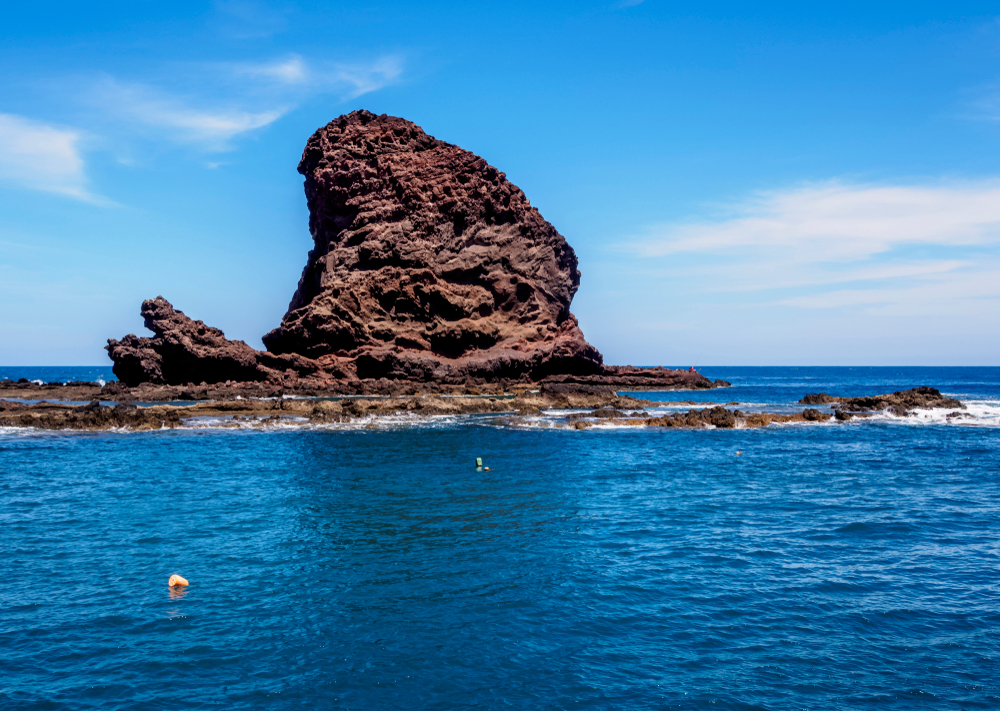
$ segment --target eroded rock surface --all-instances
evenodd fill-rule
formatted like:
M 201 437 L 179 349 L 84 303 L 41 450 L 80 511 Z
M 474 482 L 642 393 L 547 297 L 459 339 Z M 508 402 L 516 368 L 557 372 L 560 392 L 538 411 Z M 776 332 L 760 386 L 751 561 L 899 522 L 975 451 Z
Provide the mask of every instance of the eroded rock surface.
M 155 334 L 153 338 L 127 335 L 120 341 L 109 339 L 106 349 L 115 364 L 113 370 L 117 378 L 128 387 L 146 383 L 177 385 L 191 383 L 217 383 L 231 380 L 243 382 L 280 380 L 287 374 L 297 378 L 315 373 L 319 366 L 310 360 L 292 355 L 279 356 L 255 350 L 244 342 L 227 339 L 221 330 L 192 319 L 176 309 L 162 296 L 143 302 L 141 312 L 146 328 Z
M 581 281 L 574 250 L 504 174 L 473 153 L 430 136 L 409 120 L 359 111 L 337 118 L 310 137 L 298 169 L 304 175 L 314 246 L 282 324 L 263 338 L 268 351 L 317 357 L 327 355 L 354 358 L 359 378 L 440 380 L 457 377 L 516 378 L 526 373 L 536 380 L 553 373 L 600 373 L 603 358 L 584 338 L 569 307 Z

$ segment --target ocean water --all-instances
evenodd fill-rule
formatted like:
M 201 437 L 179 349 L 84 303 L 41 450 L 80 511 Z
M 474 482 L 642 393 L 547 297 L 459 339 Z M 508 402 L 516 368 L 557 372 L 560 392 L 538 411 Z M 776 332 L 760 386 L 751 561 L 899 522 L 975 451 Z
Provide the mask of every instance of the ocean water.
M 787 408 L 806 392 L 873 393 L 926 384 L 976 403 L 976 416 L 956 423 L 940 417 L 880 418 L 843 425 L 801 424 L 754 430 L 567 429 L 514 426 L 499 417 L 373 420 L 362 427 L 235 429 L 197 428 L 147 433 L 0 433 L 0 709 L 326 708 L 501 709 L 967 709 L 1000 707 L 1000 369 L 704 368 L 705 375 L 733 381 L 731 390 L 656 395 L 663 400 L 758 403 Z M 175 571 L 192 581 L 182 593 L 168 590 L 166 580 Z M 476 471 L 474 457 L 482 457 L 491 471 Z
M 101 380 L 105 382 L 111 382 L 117 380 L 113 373 L 112 365 L 105 366 L 30 366 L 26 367 L 0 366 L 0 380 L 8 379 L 15 380 L 24 378 L 30 381 L 40 381 L 44 383 L 82 381 L 95 382 Z

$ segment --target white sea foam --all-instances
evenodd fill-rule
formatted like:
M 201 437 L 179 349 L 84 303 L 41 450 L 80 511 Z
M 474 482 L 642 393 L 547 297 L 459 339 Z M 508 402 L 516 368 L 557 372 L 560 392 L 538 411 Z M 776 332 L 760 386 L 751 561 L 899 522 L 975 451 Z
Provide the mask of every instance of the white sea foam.
M 920 425 L 982 426 L 1000 426 L 1000 400 L 969 400 L 964 402 L 966 410 L 958 410 L 947 408 L 925 409 L 914 409 L 912 415 L 905 417 L 900 417 L 885 411 L 878 413 L 867 419 L 873 421 Z
M 453 425 L 462 420 L 469 420 L 474 416 L 462 415 L 437 415 L 431 416 L 408 413 L 366 415 L 350 421 L 339 422 L 311 423 L 308 418 L 300 416 L 283 416 L 275 420 L 270 415 L 248 416 L 235 420 L 230 416 L 197 417 L 185 418 L 181 427 L 176 429 L 208 431 L 214 430 L 223 431 L 255 430 L 260 431 L 312 430 L 329 431 L 349 431 L 418 428 L 432 428 Z
M 698 411 L 720 406 L 727 409 L 775 407 L 780 407 L 772 403 L 750 402 L 733 402 L 722 403 L 714 402 L 697 403 L 659 404 L 645 408 L 646 412 L 676 411 L 681 410 L 685 411 L 692 410 Z
M 395 414 L 367 415 L 350 421 L 306 424 L 307 429 L 346 431 L 416 428 L 436 428 L 453 425 L 463 421 L 470 421 L 473 417 L 466 415 L 420 415 L 412 413 L 399 413 Z
M 103 388 L 104 387 L 106 383 L 103 379 L 99 378 L 98 378 L 96 382 L 97 382 L 99 386 Z
M 269 428 L 274 429 L 294 427 L 300 427 L 308 422 L 307 418 L 299 416 L 281 416 L 277 419 L 272 420 L 270 415 L 241 416 L 238 420 L 225 414 L 220 416 L 195 416 L 182 419 L 182 429 L 211 430 L 216 429 L 256 429 Z

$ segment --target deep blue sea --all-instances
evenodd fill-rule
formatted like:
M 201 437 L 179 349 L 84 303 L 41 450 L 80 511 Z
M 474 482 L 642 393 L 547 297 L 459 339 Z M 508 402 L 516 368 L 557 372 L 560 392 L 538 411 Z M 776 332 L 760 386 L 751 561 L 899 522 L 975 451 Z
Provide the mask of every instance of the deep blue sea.
M 706 376 L 733 381 L 733 389 L 643 395 L 666 400 L 741 402 L 741 409 L 789 408 L 805 393 L 872 394 L 927 384 L 968 401 L 973 417 L 949 422 L 939 413 L 837 424 L 798 424 L 754 430 L 568 429 L 514 426 L 492 415 L 416 420 L 393 418 L 320 428 L 224 429 L 212 427 L 141 433 L 43 433 L 0 429 L 0 709 L 501 709 L 964 709 L 1000 707 L 1000 368 L 703 368 Z M 61 380 L 111 378 L 62 368 Z M 182 593 L 167 588 L 172 572 L 192 581 Z M 31 377 L 27 369 L 3 368 L 0 377 Z M 477 456 L 491 471 L 476 471 Z

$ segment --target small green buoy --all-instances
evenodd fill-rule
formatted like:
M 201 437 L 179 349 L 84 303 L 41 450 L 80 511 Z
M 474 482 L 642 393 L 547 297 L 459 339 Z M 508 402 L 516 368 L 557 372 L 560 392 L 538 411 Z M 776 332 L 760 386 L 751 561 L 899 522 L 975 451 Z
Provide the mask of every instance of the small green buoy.
M 476 466 L 478 467 L 482 467 L 482 459 L 481 457 L 477 457 L 476 460 Z

